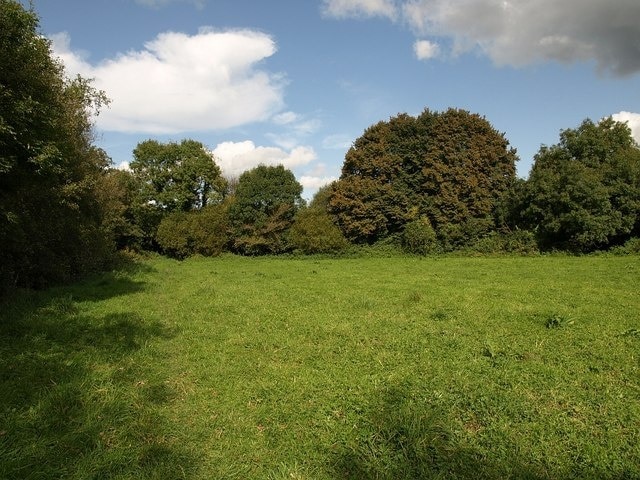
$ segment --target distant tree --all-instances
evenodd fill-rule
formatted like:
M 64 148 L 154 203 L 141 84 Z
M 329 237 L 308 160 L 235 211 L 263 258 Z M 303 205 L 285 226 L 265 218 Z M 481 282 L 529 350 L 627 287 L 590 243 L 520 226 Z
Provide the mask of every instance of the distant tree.
M 213 157 L 200 142 L 187 139 L 179 143 L 171 142 L 164 144 L 155 140 L 147 140 L 138 144 L 133 153 L 134 159 L 131 163 L 131 171 L 141 180 L 143 191 L 148 202 L 164 212 L 188 211 L 221 202 L 226 190 L 226 183 Z
M 197 211 L 183 212 L 174 212 L 164 217 L 159 225 L 157 233 L 157 241 L 163 253 L 173 257 L 181 259 L 198 254 L 205 256 L 216 256 L 223 252 L 228 242 L 228 232 L 227 203 L 210 205 Z
M 517 158 L 503 134 L 499 133 L 484 118 L 466 111 L 452 109 L 441 113 L 426 110 L 417 117 L 402 114 L 368 128 L 347 153 L 339 181 L 334 185 L 328 209 L 336 216 L 343 232 L 352 241 L 370 243 L 403 231 L 406 224 L 422 217 L 427 218 L 443 243 L 455 246 L 475 239 L 493 228 L 493 211 L 498 201 L 515 177 L 515 163 Z
M 631 237 L 640 235 L 640 150 L 633 140 L 628 126 L 608 118 L 596 123 L 587 119 L 576 129 L 561 131 L 559 144 L 549 147 L 543 146 L 536 156 L 529 179 L 520 190 L 516 218 L 525 226 L 535 231 L 542 247 L 568 249 L 585 252 L 623 243 Z
M 140 183 L 137 178 L 133 176 L 131 172 L 117 169 L 109 169 L 100 180 L 97 191 L 98 199 L 102 212 L 102 227 L 107 237 L 117 249 L 127 248 L 137 250 L 143 249 L 145 241 L 145 234 L 141 226 L 138 210 L 138 205 L 141 201 L 140 194 Z
M 70 81 L 65 77 L 62 64 L 53 58 L 49 42 L 38 31 L 39 20 L 33 11 L 26 11 L 18 1 L 0 0 L 0 289 L 12 286 L 42 286 L 67 279 L 104 265 L 110 253 L 101 228 L 101 211 L 96 194 L 96 187 L 109 161 L 104 151 L 94 147 L 92 117 L 107 101 L 104 93 L 93 89 L 89 81 L 78 77 Z
M 289 238 L 291 245 L 296 249 L 306 254 L 337 252 L 344 249 L 348 246 L 348 242 L 336 224 L 333 217 L 327 212 L 328 202 L 333 189 L 331 184 L 318 190 L 308 206 L 299 210 L 290 229 Z
M 274 254 L 283 252 L 289 249 L 287 234 L 297 211 L 304 203 L 301 197 L 302 188 L 291 171 L 281 166 L 269 166 L 261 165 L 253 169 L 245 172 L 240 176 L 229 211 L 230 225 L 233 247 L 237 252 L 248 255 Z

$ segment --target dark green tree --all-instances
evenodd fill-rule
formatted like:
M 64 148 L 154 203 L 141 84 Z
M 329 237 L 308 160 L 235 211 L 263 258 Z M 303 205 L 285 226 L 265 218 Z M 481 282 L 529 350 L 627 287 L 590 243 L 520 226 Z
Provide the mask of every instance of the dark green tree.
M 96 195 L 96 186 L 109 161 L 105 153 L 94 146 L 92 117 L 106 101 L 105 94 L 92 88 L 90 82 L 79 77 L 72 80 L 66 78 L 61 64 L 53 59 L 50 44 L 38 31 L 38 17 L 33 11 L 27 11 L 15 0 L 0 0 L 0 286 L 42 286 L 67 279 L 103 265 L 110 253 L 101 228 L 101 211 Z
M 234 251 L 248 255 L 276 254 L 284 252 L 290 248 L 287 235 L 297 211 L 304 203 L 301 197 L 302 188 L 291 171 L 281 166 L 269 166 L 261 165 L 242 174 L 239 179 L 229 212 L 229 218 Z
M 109 169 L 101 178 L 97 188 L 98 200 L 102 210 L 102 226 L 106 235 L 117 249 L 125 249 L 142 250 L 145 245 L 145 233 L 142 227 L 145 223 L 141 218 L 141 183 L 130 171 L 115 169 Z
M 347 153 L 340 178 L 334 187 L 329 206 L 346 236 L 352 241 L 370 243 L 403 231 L 405 224 L 423 217 L 429 220 L 443 243 L 454 246 L 471 241 L 493 229 L 493 211 L 499 199 L 515 177 L 516 154 L 502 134 L 496 131 L 486 119 L 463 110 L 451 109 L 441 113 L 427 110 L 417 117 L 402 114 L 368 128 Z
M 534 231 L 542 248 L 555 248 L 586 252 L 623 243 L 631 237 L 640 235 L 640 150 L 633 140 L 628 126 L 608 118 L 596 123 L 587 119 L 576 129 L 569 129 L 561 132 L 559 145 L 543 146 L 537 154 L 528 181 L 520 188 L 515 215 L 516 222 Z

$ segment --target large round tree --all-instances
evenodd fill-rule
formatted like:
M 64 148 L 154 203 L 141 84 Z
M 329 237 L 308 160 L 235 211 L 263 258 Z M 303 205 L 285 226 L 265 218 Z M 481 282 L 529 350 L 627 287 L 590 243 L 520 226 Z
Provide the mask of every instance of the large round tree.
M 515 178 L 516 155 L 503 134 L 495 130 L 485 118 L 462 110 L 450 109 L 442 113 L 426 110 L 418 117 L 402 114 L 368 128 L 347 153 L 339 182 L 335 184 L 329 207 L 347 237 L 354 242 L 374 242 L 402 230 L 407 223 L 422 217 L 427 218 L 437 231 L 442 242 L 455 245 L 469 241 L 493 228 L 493 211 L 497 202 Z
M 634 141 L 628 126 L 608 118 L 596 123 L 587 119 L 576 129 L 568 129 L 561 132 L 559 144 L 551 146 L 543 146 L 537 155 L 529 178 L 521 189 L 515 215 L 520 224 L 535 231 L 539 242 L 544 249 L 558 248 L 586 252 L 622 243 L 632 237 L 640 235 L 640 150 Z
M 287 235 L 297 210 L 303 205 L 301 194 L 303 189 L 291 171 L 281 166 L 269 166 L 261 165 L 241 174 L 229 211 L 229 217 L 233 248 L 239 253 L 250 255 L 277 254 L 289 249 Z

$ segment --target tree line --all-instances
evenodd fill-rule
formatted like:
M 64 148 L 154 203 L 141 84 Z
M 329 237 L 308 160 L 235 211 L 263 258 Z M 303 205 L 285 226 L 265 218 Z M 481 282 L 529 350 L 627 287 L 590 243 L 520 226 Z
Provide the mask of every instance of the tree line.
M 523 252 L 561 250 L 583 253 L 639 243 L 640 231 L 640 151 L 627 125 L 608 119 L 597 122 L 586 120 L 576 128 L 561 131 L 558 144 L 540 147 L 528 179 L 516 178 L 517 154 L 505 137 L 480 115 L 456 109 L 439 112 L 426 110 L 416 117 L 404 113 L 368 127 L 347 152 L 339 180 L 319 190 L 308 205 L 301 197 L 302 188 L 291 171 L 281 166 L 258 166 L 233 179 L 225 179 L 211 154 L 201 142 L 190 139 L 166 143 L 151 139 L 138 143 L 128 171 L 113 169 L 106 153 L 94 145 L 92 118 L 109 102 L 105 93 L 94 89 L 86 78 L 66 79 L 62 64 L 52 57 L 50 42 L 38 33 L 38 16 L 13 0 L 0 0 L 0 259 L 0 291 L 16 286 L 41 287 L 108 267 L 120 249 L 157 251 L 180 259 L 194 254 L 216 255 L 226 251 L 244 255 L 339 252 L 357 245 L 390 245 L 418 255 L 458 250 Z

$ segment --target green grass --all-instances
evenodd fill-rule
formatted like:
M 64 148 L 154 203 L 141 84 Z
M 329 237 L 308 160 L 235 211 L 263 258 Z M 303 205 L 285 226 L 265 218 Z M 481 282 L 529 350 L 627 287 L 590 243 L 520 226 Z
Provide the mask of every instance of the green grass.
M 127 271 L 115 272 L 47 292 L 18 294 L 0 308 L 0 478 L 148 479 L 251 479 L 556 478 L 640 479 L 640 257 L 420 258 L 298 259 L 226 257 L 178 262 L 155 257 Z

